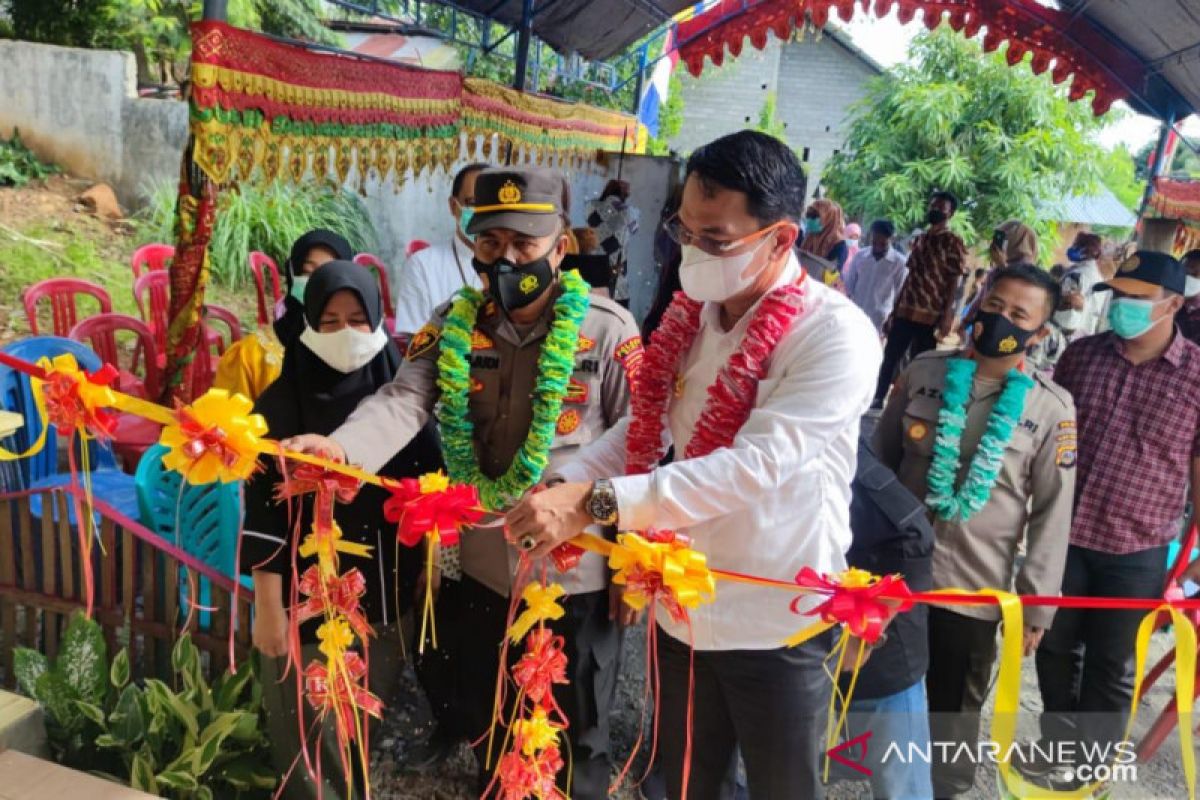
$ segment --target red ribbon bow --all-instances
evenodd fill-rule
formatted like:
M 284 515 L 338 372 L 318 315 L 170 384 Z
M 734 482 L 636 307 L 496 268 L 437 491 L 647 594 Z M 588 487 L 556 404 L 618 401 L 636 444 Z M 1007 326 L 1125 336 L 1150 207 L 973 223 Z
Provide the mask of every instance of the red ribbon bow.
M 516 743 L 515 748 L 500 759 L 497 770 L 500 785 L 499 800 L 522 800 L 533 797 L 549 800 L 563 797 L 556 786 L 556 775 L 565 766 L 559 750 L 556 746 L 548 747 L 531 756 L 526 756 L 521 753 L 520 743 Z
M 513 667 L 511 673 L 514 681 L 534 703 L 539 703 L 551 694 L 553 684 L 565 684 L 570 683 L 566 675 L 567 658 L 563 651 L 564 638 L 556 635 L 546 628 L 536 628 L 529 633 L 526 639 L 526 651 Z
M 421 542 L 428 533 L 436 531 L 442 544 L 451 546 L 458 543 L 461 529 L 479 520 L 483 515 L 477 491 L 474 486 L 459 484 L 437 492 L 422 493 L 419 479 L 406 478 L 387 485 L 392 495 L 384 504 L 384 516 L 387 521 L 397 523 L 397 539 L 402 544 L 411 548 Z
M 360 610 L 360 599 L 366 591 L 366 580 L 356 567 L 341 575 L 328 578 L 322 578 L 319 566 L 314 564 L 307 569 L 302 576 L 298 587 L 300 592 L 308 597 L 295 608 L 298 623 L 315 618 L 324 618 L 328 612 L 335 611 L 343 615 L 357 635 L 364 640 L 372 633 L 372 629 Z
M 312 464 L 302 463 L 294 466 L 287 477 L 275 487 L 275 497 L 279 501 L 312 493 L 316 495 L 314 506 L 314 526 L 321 531 L 327 531 L 332 527 L 334 501 L 345 504 L 353 501 L 362 483 L 355 478 Z
M 584 549 L 569 542 L 566 542 L 553 549 L 550 553 L 550 557 L 554 564 L 556 569 L 561 573 L 566 573 L 578 566 L 582 557 L 586 553 Z
M 46 376 L 43 391 L 47 417 L 62 433 L 71 432 L 82 426 L 93 436 L 102 441 L 107 441 L 114 435 L 117 423 L 117 415 L 107 409 L 89 408 L 80 395 L 79 375 L 95 386 L 110 387 L 119 376 L 118 371 L 110 364 L 106 364 L 94 373 L 50 371 Z
M 383 702 L 360 684 L 367 671 L 366 665 L 357 652 L 350 650 L 344 654 L 345 674 L 335 676 L 332 682 L 327 665 L 319 661 L 312 661 L 304 672 L 305 691 L 311 706 L 322 714 L 332 712 L 338 715 L 339 730 L 352 740 L 356 737 L 355 709 L 359 709 L 377 718 L 381 718 Z
M 906 611 L 912 606 L 911 593 L 902 577 L 890 574 L 863 585 L 846 585 L 836 576 L 822 575 L 805 566 L 796 576 L 795 581 L 799 586 L 815 590 L 830 596 L 816 608 L 805 613 L 809 615 L 819 615 L 823 621 L 845 624 L 851 633 L 869 643 L 877 642 L 888 619 L 895 613 Z M 800 613 L 797 606 L 808 594 L 794 598 L 791 607 L 793 613 Z M 899 607 L 893 604 L 899 600 Z
M 218 426 L 206 426 L 193 415 L 189 408 L 184 406 L 177 401 L 177 413 L 180 424 L 180 429 L 185 438 L 181 448 L 184 455 L 194 463 L 207 453 L 215 454 L 226 468 L 232 469 L 238 461 L 239 455 L 236 449 L 229 446 L 225 431 Z

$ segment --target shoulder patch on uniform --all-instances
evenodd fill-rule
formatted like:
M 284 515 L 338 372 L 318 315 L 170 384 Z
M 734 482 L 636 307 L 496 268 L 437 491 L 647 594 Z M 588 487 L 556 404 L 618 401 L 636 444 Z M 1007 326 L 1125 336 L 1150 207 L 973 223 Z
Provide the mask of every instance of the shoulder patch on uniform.
M 441 337 L 441 329 L 432 324 L 428 323 L 413 335 L 406 352 L 406 359 L 411 361 L 434 347 Z
M 581 334 L 578 337 L 578 343 L 576 349 L 576 354 L 590 352 L 596 346 L 596 341 Z
M 1075 441 L 1068 442 L 1056 443 L 1056 456 L 1055 460 L 1056 466 L 1065 469 L 1069 469 L 1075 466 L 1077 458 L 1077 447 Z
M 558 435 L 567 435 L 575 431 L 579 426 L 583 418 L 577 409 L 572 408 L 562 409 L 555 428 Z
M 613 357 L 625 370 L 629 384 L 633 386 L 641 366 L 644 354 L 641 337 L 634 336 L 617 345 L 614 351 Z
M 577 404 L 581 405 L 586 404 L 590 393 L 589 387 L 587 383 L 576 379 L 573 376 L 569 381 L 563 401 L 564 403 Z
M 473 329 L 471 335 L 471 347 L 472 351 L 481 350 L 494 349 L 495 345 L 491 338 L 477 329 Z

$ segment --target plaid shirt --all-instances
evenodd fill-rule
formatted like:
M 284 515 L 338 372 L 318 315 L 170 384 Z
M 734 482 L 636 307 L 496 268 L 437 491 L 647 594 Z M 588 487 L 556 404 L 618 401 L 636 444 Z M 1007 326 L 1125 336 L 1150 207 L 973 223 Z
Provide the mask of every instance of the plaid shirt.
M 1200 456 L 1200 347 L 1177 332 L 1167 350 L 1158 358 L 1135 365 L 1125 358 L 1123 340 L 1109 332 L 1077 340 L 1066 349 L 1055 370 L 1054 379 L 1075 397 L 1079 433 L 1078 462 L 1071 544 L 1112 554 L 1126 554 L 1164 545 L 1177 538 L 1186 501 L 1192 460 Z
M 937 324 L 955 303 L 959 280 L 967 271 L 967 252 L 962 239 L 948 229 L 938 232 L 928 232 L 918 237 L 907 260 L 908 274 L 899 292 L 895 310 L 895 317 L 923 324 Z

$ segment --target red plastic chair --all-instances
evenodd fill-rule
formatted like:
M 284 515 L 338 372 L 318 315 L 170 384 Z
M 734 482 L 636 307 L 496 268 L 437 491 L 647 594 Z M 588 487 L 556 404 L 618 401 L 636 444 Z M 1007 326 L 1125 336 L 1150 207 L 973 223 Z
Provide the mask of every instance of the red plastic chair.
M 254 279 L 257 295 L 257 322 L 260 327 L 274 321 L 274 310 L 282 298 L 281 281 L 279 269 L 274 261 L 264 253 L 258 251 L 254 251 L 249 254 L 249 265 Z M 272 303 L 268 306 L 266 296 L 266 284 L 269 277 L 272 296 Z
M 394 330 L 394 307 L 392 301 L 386 267 L 381 260 L 372 254 L 360 253 L 353 258 L 354 262 L 373 271 L 379 287 L 384 307 L 386 330 L 390 331 Z
M 406 249 L 406 257 L 410 257 L 414 254 L 430 247 L 430 243 L 424 240 L 419 239 L 415 239 L 410 241 Z
M 240 322 L 233 312 L 219 305 L 205 304 L 205 315 L 206 332 L 210 345 L 215 347 L 218 358 L 224 354 L 227 344 L 231 344 L 241 339 L 243 334 Z M 226 326 L 229 334 L 227 339 L 211 326 L 213 322 L 220 322 Z
M 151 330 L 137 318 L 117 313 L 105 313 L 88 318 L 79 323 L 70 331 L 69 338 L 89 345 L 105 363 L 113 365 L 120 372 L 116 388 L 121 391 L 144 399 L 157 400 L 160 394 L 162 376 L 158 361 L 158 353 Z M 120 413 L 118 417 L 116 430 L 113 439 L 113 449 L 127 472 L 132 474 L 143 453 L 157 442 L 161 433 L 162 425 L 132 414 Z M 119 333 L 133 334 L 135 342 L 130 359 L 122 359 L 123 351 L 116 338 Z
M 131 266 L 135 280 L 141 276 L 143 269 L 151 271 L 166 270 L 175 254 L 175 247 L 165 244 L 153 243 L 142 246 L 135 251 L 131 259 Z
M 150 329 L 156 348 L 158 365 L 161 369 L 165 364 L 169 323 L 169 303 L 170 277 L 168 271 L 156 270 L 146 272 L 135 279 L 133 293 L 142 319 Z
M 77 323 L 80 315 L 78 309 L 77 302 L 79 295 L 87 295 L 96 300 L 99 306 L 99 313 L 108 313 L 112 311 L 111 298 L 104 288 L 92 282 L 76 278 L 49 278 L 24 289 L 22 299 L 31 332 L 35 336 L 43 334 L 39 329 L 37 317 L 37 306 L 42 299 L 49 299 L 51 308 L 52 332 L 55 336 L 67 337 L 70 331 Z

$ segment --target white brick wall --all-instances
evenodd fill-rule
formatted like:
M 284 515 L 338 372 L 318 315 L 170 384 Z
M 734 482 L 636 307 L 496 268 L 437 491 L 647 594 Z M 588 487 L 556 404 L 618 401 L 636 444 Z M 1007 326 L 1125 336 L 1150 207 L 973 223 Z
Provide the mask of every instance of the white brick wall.
M 873 67 L 828 34 L 782 44 L 772 36 L 763 52 L 746 43 L 741 56 L 734 60 L 727 55 L 725 65 L 719 69 L 708 65 L 700 80 L 683 73 L 684 121 L 680 134 L 673 140 L 672 147 L 685 154 L 714 138 L 755 125 L 768 93 L 775 90 L 777 97 L 776 115 L 785 125 L 785 140 L 802 156 L 808 147 L 808 189 L 810 197 L 819 183 L 820 172 L 835 150 L 841 149 L 846 138 L 848 107 L 864 95 L 866 81 L 877 74 Z

